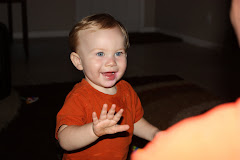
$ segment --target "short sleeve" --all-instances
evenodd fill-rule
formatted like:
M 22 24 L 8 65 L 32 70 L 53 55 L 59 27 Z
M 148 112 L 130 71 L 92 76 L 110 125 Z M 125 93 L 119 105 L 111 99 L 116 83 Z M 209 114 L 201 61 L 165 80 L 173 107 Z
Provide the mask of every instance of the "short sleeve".
M 85 108 L 84 108 L 80 97 L 76 94 L 72 94 L 68 96 L 67 97 L 62 108 L 61 109 L 58 113 L 57 116 L 56 124 L 56 128 L 55 135 L 56 139 L 58 139 L 57 135 L 59 128 L 63 125 L 84 125 L 86 122 L 86 113 Z

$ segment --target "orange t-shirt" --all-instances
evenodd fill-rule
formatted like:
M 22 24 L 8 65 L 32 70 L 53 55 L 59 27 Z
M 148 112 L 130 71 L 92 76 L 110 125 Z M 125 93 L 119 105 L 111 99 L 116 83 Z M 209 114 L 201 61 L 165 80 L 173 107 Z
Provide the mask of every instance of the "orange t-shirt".
M 142 149 L 138 150 L 132 154 L 132 160 L 189 160 L 240 160 L 240 98 L 234 103 L 230 103 L 222 104 L 201 115 L 188 118 L 181 121 L 171 127 L 165 131 L 159 132 L 155 138 Z
M 134 123 L 141 119 L 143 115 L 143 111 L 140 100 L 136 93 L 133 89 L 130 84 L 123 80 L 122 80 L 116 84 L 117 89 L 117 93 L 114 95 L 110 95 L 102 93 L 95 89 L 84 79 L 80 83 L 76 84 L 72 90 L 67 96 L 64 104 L 62 108 L 57 115 L 56 133 L 56 137 L 58 140 L 57 133 L 60 126 L 64 124 L 69 125 L 83 125 L 92 122 L 92 113 L 95 111 L 99 117 L 101 111 L 104 103 L 108 104 L 108 110 L 113 105 L 111 104 L 116 104 L 116 112 L 118 112 L 122 107 L 124 110 L 120 124 L 127 124 L 131 127 L 125 132 L 118 133 L 111 135 L 105 135 L 99 138 L 96 142 L 77 151 L 64 153 L 63 159 L 73 159 L 108 160 L 119 160 L 126 159 L 131 141 L 132 139 Z

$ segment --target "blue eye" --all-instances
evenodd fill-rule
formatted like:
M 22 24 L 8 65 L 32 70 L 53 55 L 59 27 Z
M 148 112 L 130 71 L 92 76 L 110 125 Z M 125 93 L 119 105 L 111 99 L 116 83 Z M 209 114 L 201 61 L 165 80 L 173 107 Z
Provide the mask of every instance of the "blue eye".
M 116 52 L 115 54 L 116 56 L 120 56 L 124 53 L 120 52 Z
M 103 56 L 105 54 L 103 52 L 99 52 L 98 51 L 97 56 Z

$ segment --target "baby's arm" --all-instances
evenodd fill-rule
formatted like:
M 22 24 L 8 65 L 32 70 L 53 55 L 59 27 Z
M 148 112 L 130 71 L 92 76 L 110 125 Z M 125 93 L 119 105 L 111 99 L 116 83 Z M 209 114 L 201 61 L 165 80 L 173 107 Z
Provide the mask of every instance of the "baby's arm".
M 143 118 L 142 118 L 134 124 L 134 135 L 135 135 L 141 138 L 146 139 L 146 140 L 151 141 L 160 130 L 156 127 L 152 125 L 147 121 Z
M 117 125 L 117 124 L 121 117 L 123 112 L 123 108 L 118 112 L 115 115 L 115 111 L 116 105 L 113 104 L 110 110 L 107 113 L 107 104 L 104 104 L 99 119 L 98 119 L 96 114 L 94 111 L 92 115 L 93 121 L 94 122 L 79 126 L 74 125 L 72 126 L 62 125 L 59 130 L 58 132 L 58 136 L 59 142 L 62 148 L 68 151 L 70 151 L 78 149 L 86 146 L 97 140 L 100 136 L 107 134 L 113 134 L 119 132 L 125 131 L 129 129 L 129 125 Z

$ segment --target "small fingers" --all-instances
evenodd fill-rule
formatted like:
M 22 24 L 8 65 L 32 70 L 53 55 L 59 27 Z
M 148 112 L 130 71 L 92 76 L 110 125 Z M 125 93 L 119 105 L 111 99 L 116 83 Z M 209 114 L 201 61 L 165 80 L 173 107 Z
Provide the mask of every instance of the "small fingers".
M 112 104 L 112 106 L 109 111 L 107 111 L 108 105 L 106 104 L 104 104 L 99 118 L 100 121 L 108 119 L 108 120 L 112 120 L 116 122 L 116 123 L 121 119 L 123 111 L 123 109 L 121 109 L 115 114 L 116 105 L 114 104 Z
M 107 118 L 107 111 L 108 105 L 106 104 L 104 104 L 99 118 L 101 120 L 103 120 Z
M 114 103 L 108 112 L 107 116 L 107 120 L 108 118 L 110 120 L 114 118 L 114 117 L 116 106 Z
M 92 114 L 93 124 L 97 124 L 98 122 L 98 120 L 96 112 L 93 112 Z
M 122 114 L 124 110 L 122 109 L 120 109 L 115 115 L 113 118 L 114 121 L 118 122 L 122 116 Z
M 130 128 L 129 125 L 116 125 L 115 129 L 116 133 L 119 132 L 121 132 L 126 131 Z

